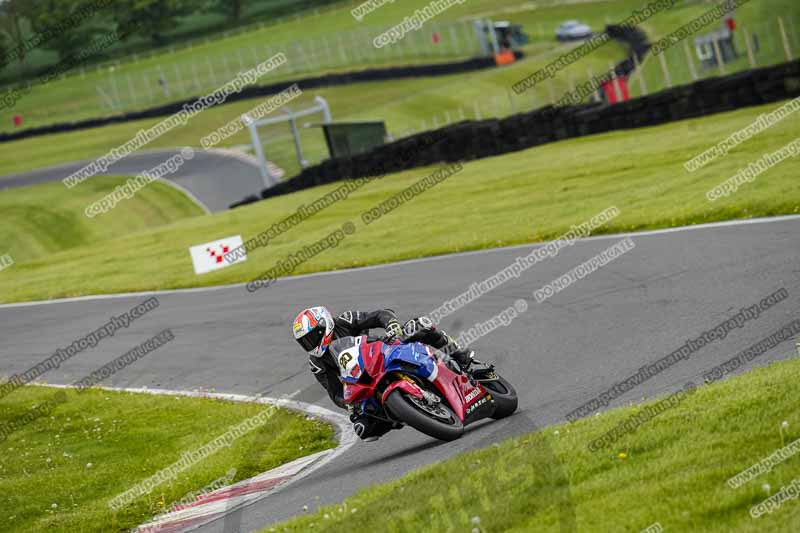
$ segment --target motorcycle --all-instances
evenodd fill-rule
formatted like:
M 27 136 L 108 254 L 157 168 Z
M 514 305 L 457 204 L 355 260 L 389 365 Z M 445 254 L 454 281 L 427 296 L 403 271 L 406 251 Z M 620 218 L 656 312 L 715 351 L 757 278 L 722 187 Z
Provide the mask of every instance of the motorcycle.
M 397 341 L 389 344 L 379 340 L 370 342 L 366 336 L 356 338 L 356 345 L 340 353 L 338 361 L 344 386 L 344 401 L 354 409 L 373 417 L 393 424 L 399 428 L 406 424 L 429 436 L 446 441 L 455 440 L 463 434 L 465 426 L 485 418 L 499 419 L 509 416 L 516 410 L 518 403 L 516 391 L 510 383 L 495 372 L 494 366 L 474 361 L 478 367 L 466 373 L 461 371 L 457 363 L 444 353 L 419 342 L 401 343 Z

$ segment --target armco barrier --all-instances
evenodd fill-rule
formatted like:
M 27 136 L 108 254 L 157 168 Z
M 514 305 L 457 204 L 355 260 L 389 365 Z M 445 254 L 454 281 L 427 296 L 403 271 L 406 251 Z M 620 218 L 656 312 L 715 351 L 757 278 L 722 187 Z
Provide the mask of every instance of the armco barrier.
M 407 78 L 444 76 L 492 68 L 496 66 L 494 58 L 491 58 L 475 58 L 458 62 L 368 69 L 364 70 L 330 74 L 322 76 L 274 83 L 269 85 L 246 87 L 241 92 L 228 95 L 226 103 L 278 94 L 295 83 L 303 91 L 317 88 Z M 0 143 L 38 136 L 93 128 L 112 124 L 171 115 L 182 109 L 184 105 L 193 103 L 198 97 L 192 98 L 143 110 L 112 116 L 49 125 L 8 133 L 0 133 Z M 522 52 L 515 52 L 515 56 L 518 60 L 523 57 Z
M 612 105 L 594 103 L 560 107 L 549 106 L 526 113 L 517 114 L 500 120 L 465 121 L 432 131 L 425 132 L 381 146 L 366 153 L 346 158 L 331 159 L 305 169 L 296 177 L 263 191 L 262 198 L 285 194 L 331 182 L 400 171 L 443 162 L 469 161 L 516 151 L 564 139 L 612 131 L 640 128 L 793 98 L 800 95 L 800 59 L 791 62 L 703 80 Z M 435 144 L 425 144 L 420 141 L 426 135 L 436 139 Z M 411 159 L 403 159 L 397 155 L 411 151 L 416 155 Z M 251 197 L 235 205 L 242 205 L 257 200 Z

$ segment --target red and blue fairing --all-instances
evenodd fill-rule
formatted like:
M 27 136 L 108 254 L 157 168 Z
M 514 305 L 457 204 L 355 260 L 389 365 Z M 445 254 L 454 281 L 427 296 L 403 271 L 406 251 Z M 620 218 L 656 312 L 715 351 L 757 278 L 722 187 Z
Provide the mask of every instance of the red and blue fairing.
M 417 342 L 405 344 L 396 343 L 388 344 L 379 341 L 370 343 L 362 336 L 358 343 L 358 353 L 356 361 L 351 355 L 342 354 L 339 361 L 344 390 L 344 401 L 349 403 L 381 408 L 389 394 L 398 388 L 410 395 L 423 398 L 423 388 L 430 390 L 430 386 L 423 386 L 427 381 L 450 406 L 458 417 L 465 423 L 490 416 L 494 409 L 494 402 L 490 393 L 479 383 L 474 382 L 464 375 L 453 371 L 426 345 Z M 418 378 L 419 382 L 410 376 Z

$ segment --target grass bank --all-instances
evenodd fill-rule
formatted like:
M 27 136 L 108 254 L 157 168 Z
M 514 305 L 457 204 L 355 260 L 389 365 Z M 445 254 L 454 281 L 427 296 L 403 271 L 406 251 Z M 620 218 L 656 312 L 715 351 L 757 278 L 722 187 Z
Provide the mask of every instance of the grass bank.
M 772 153 L 795 139 L 798 131 L 790 117 L 732 150 L 728 155 L 691 174 L 682 167 L 685 162 L 780 104 L 776 104 L 638 130 L 617 132 L 559 142 L 511 154 L 465 163 L 461 171 L 368 226 L 358 216 L 431 173 L 435 168 L 423 168 L 379 178 L 270 241 L 269 246 L 250 251 L 246 262 L 201 276 L 194 275 L 188 247 L 237 234 L 249 239 L 340 185 L 335 184 L 267 200 L 227 212 L 191 218 L 128 236 L 103 241 L 102 246 L 81 246 L 12 266 L 0 272 L 0 299 L 6 302 L 81 295 L 202 286 L 248 281 L 274 266 L 276 262 L 323 238 L 348 220 L 355 224 L 355 234 L 298 266 L 293 274 L 354 267 L 447 253 L 550 240 L 613 205 L 622 213 L 597 231 L 607 233 L 659 228 L 741 218 L 800 213 L 800 184 L 796 178 L 797 160 L 789 158 L 743 186 L 736 193 L 711 203 L 704 194 L 768 151 Z M 116 210 L 93 219 L 98 224 L 116 216 Z
M 87 218 L 83 213 L 86 207 L 112 191 L 128 179 L 124 177 L 101 176 L 68 191 L 60 181 L 27 187 L 3 190 L 0 194 L 0 210 L 3 214 L 3 223 L 0 227 L 0 240 L 5 252 L 10 252 L 16 263 L 24 262 L 68 249 L 84 246 L 90 247 L 101 241 L 119 238 L 204 214 L 204 210 L 182 192 L 168 184 L 155 182 L 142 189 L 131 199 L 122 201 L 111 211 L 96 219 Z
M 204 399 L 110 392 L 96 389 L 80 393 L 68 389 L 63 400 L 54 400 L 64 390 L 31 386 L 18 389 L 0 401 L 0 425 L 12 423 L 39 405 L 41 416 L 10 434 L 0 445 L 0 514 L 4 531 L 27 531 L 92 532 L 129 530 L 168 508 L 187 494 L 235 471 L 232 482 L 247 478 L 295 459 L 334 446 L 333 429 L 320 421 L 306 419 L 305 415 L 278 409 L 269 416 L 263 416 L 258 427 L 183 472 L 175 479 L 157 486 L 153 491 L 114 513 L 107 504 L 111 499 L 179 460 L 184 452 L 195 451 L 239 424 L 273 408 L 266 406 Z

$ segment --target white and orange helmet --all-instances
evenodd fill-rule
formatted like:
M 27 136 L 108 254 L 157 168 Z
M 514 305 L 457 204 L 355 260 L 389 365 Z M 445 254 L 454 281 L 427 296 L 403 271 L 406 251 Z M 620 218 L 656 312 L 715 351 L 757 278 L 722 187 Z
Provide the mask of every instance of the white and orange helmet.
M 333 338 L 335 323 L 332 315 L 326 307 L 319 306 L 306 309 L 300 312 L 294 320 L 293 331 L 295 340 L 312 356 L 321 357 L 325 353 Z

